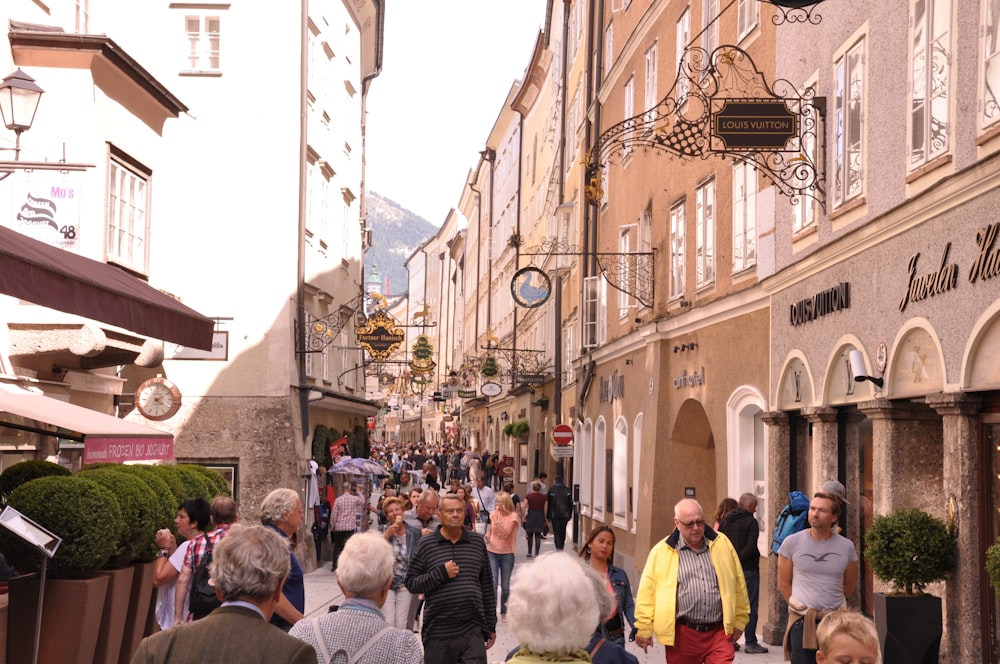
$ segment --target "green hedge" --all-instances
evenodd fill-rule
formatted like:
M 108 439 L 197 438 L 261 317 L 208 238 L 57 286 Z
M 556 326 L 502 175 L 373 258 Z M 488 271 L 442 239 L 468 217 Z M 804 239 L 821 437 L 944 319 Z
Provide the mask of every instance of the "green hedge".
M 156 503 L 153 517 L 157 524 L 157 528 L 169 528 L 177 535 L 174 520 L 180 505 L 169 486 L 155 469 L 155 467 L 147 465 L 116 465 L 109 468 L 111 471 L 130 475 L 143 481 L 152 491 L 156 498 Z M 137 560 L 144 562 L 153 560 L 156 552 L 155 543 L 146 549 L 140 551 Z
M 927 584 L 944 579 L 956 564 L 957 556 L 955 543 L 943 521 L 917 509 L 902 509 L 885 516 L 875 516 L 872 526 L 865 535 L 865 557 L 877 578 L 892 583 L 896 591 L 909 595 L 922 592 Z
M 204 466 L 197 464 L 178 464 L 176 467 L 184 471 L 194 473 L 200 477 L 206 483 L 209 493 L 203 496 L 209 501 L 217 495 L 231 496 L 231 491 L 229 486 L 224 477 L 219 473 Z
M 99 484 L 112 492 L 118 500 L 122 515 L 124 525 L 120 532 L 118 543 L 118 550 L 104 566 L 114 569 L 123 567 L 135 561 L 148 559 L 150 551 L 155 547 L 155 536 L 157 529 L 168 526 L 162 520 L 163 515 L 157 496 L 147 483 L 137 476 L 125 473 L 117 472 L 109 468 L 100 468 L 92 470 L 82 469 L 80 475 Z
M 83 475 L 42 477 L 23 484 L 11 493 L 8 504 L 60 537 L 62 542 L 54 557 L 48 563 L 49 574 L 54 578 L 80 578 L 103 566 L 116 554 L 121 532 L 125 526 L 118 500 L 112 492 Z M 0 529 L 0 547 L 13 565 L 24 571 L 38 571 L 40 554 L 4 529 Z
M 17 488 L 27 482 L 37 478 L 49 476 L 69 476 L 71 471 L 58 464 L 42 460 L 30 460 L 17 463 L 8 467 L 0 475 L 0 505 L 5 504 L 8 496 Z

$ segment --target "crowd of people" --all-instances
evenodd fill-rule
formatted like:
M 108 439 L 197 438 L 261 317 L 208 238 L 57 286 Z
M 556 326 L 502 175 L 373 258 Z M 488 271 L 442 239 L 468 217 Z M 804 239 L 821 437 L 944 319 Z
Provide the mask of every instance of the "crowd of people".
M 649 551 L 635 595 L 626 571 L 615 565 L 615 529 L 600 524 L 583 539 L 576 556 L 564 551 L 566 523 L 573 517 L 572 493 L 558 476 L 549 487 L 544 472 L 532 480 L 527 495 L 518 496 L 491 454 L 461 454 L 441 460 L 416 448 L 402 452 L 378 449 L 372 458 L 393 469 L 379 487 L 377 505 L 358 481 L 347 480 L 322 515 L 331 539 L 333 568 L 345 599 L 336 610 L 316 618 L 304 618 L 304 577 L 293 546 L 306 514 L 297 491 L 277 488 L 259 506 L 260 527 L 239 525 L 235 501 L 226 497 L 187 500 L 178 508 L 174 532 L 164 529 L 156 535 L 161 552 L 155 566 L 154 585 L 160 589 L 155 615 L 162 631 L 144 641 L 132 662 L 241 661 L 247 658 L 281 662 L 345 661 L 360 662 L 484 662 L 496 638 L 497 622 L 507 622 L 520 644 L 506 658 L 520 664 L 544 661 L 634 663 L 638 660 L 624 649 L 628 639 L 644 650 L 658 641 L 670 664 L 732 663 L 742 635 L 745 653 L 768 652 L 756 639 L 759 568 L 757 500 L 753 493 L 722 501 L 710 526 L 699 501 L 684 498 L 674 506 L 674 528 Z M 809 529 L 788 537 L 780 547 L 778 587 L 791 609 L 784 654 L 794 664 L 837 662 L 878 663 L 877 641 L 870 620 L 844 609 L 857 577 L 857 552 L 835 529 L 843 503 L 843 486 L 835 483 L 814 494 L 809 512 Z M 203 598 L 194 599 L 207 560 L 218 604 L 205 610 Z M 529 562 L 516 566 L 515 553 L 520 536 L 526 537 Z M 556 550 L 540 555 L 540 541 L 552 533 Z

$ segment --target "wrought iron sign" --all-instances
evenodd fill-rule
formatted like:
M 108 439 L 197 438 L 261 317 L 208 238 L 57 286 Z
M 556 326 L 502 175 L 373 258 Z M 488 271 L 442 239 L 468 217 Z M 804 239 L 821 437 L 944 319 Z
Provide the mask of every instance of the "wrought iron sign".
M 332 343 L 355 314 L 362 310 L 362 306 L 366 298 L 364 295 L 359 295 L 324 317 L 317 317 L 306 310 L 305 322 L 301 321 L 297 324 L 304 327 L 303 334 L 297 335 L 297 340 L 304 342 L 304 348 L 298 348 L 297 352 L 304 353 L 322 352 L 328 345 Z
M 586 196 L 594 204 L 602 198 L 601 171 L 613 157 L 619 157 L 637 148 L 667 153 L 685 163 L 697 158 L 706 159 L 713 155 L 741 159 L 755 167 L 794 203 L 802 197 L 812 198 L 825 206 L 824 178 L 811 148 L 820 146 L 818 129 L 823 102 L 811 88 L 800 93 L 791 82 L 779 78 L 770 87 L 749 55 L 738 47 L 726 44 L 709 53 L 702 48 L 690 47 L 685 51 L 676 80 L 670 91 L 656 106 L 614 125 L 601 134 L 589 156 Z
M 526 308 L 535 308 L 543 305 L 550 297 L 552 288 L 551 281 L 546 273 L 537 267 L 529 266 L 516 271 L 511 281 L 511 293 L 515 303 Z
M 813 12 L 822 0 L 760 0 L 769 2 L 778 8 L 778 12 L 771 19 L 775 26 L 785 23 L 802 23 L 807 22 L 816 26 L 822 21 L 822 15 Z
M 356 329 L 357 338 L 360 346 L 375 360 L 384 361 L 405 341 L 405 331 L 396 327 L 395 320 L 384 311 L 376 311 L 365 320 L 364 324 Z
M 585 252 L 579 247 L 559 237 L 545 237 L 540 244 L 520 250 L 519 256 L 537 257 L 560 256 L 594 256 L 600 271 L 610 286 L 636 299 L 637 303 L 643 307 L 651 307 L 654 299 L 653 252 L 608 253 L 602 252 Z

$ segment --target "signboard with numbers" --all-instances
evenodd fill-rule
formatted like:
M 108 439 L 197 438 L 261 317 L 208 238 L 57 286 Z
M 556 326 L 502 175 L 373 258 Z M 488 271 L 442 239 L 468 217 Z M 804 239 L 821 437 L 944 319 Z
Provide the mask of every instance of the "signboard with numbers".
M 47 174 L 42 178 L 29 178 L 13 184 L 11 191 L 11 227 L 21 233 L 50 245 L 73 250 L 80 250 L 81 187 L 79 183 L 58 175 Z

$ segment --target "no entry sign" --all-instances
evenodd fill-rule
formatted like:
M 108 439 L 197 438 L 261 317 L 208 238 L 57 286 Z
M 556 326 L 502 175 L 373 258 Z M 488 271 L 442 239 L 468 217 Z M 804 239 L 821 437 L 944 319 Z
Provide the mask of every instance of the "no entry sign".
M 573 430 L 569 425 L 563 424 L 559 424 L 554 427 L 551 436 L 554 443 L 559 446 L 563 446 L 570 445 L 573 441 Z

